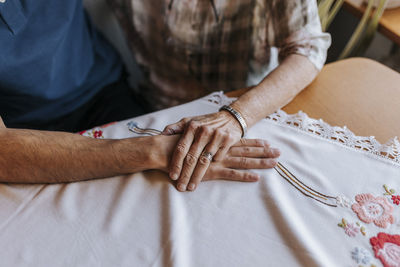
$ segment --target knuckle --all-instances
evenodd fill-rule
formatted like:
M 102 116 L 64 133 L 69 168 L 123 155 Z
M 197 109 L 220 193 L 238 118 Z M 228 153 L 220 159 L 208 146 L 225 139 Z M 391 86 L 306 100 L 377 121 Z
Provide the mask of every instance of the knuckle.
M 229 177 L 227 178 L 232 178 L 237 176 L 235 170 L 231 169 L 228 171 L 228 175 Z
M 222 154 L 224 154 L 222 153 L 226 150 L 227 146 L 223 145 L 221 146 L 220 146 L 219 150 L 216 156 L 218 155 L 218 156 Z
M 187 185 L 187 184 L 189 181 L 190 180 L 190 176 L 187 170 L 188 169 L 184 169 L 182 172 L 180 179 L 179 177 L 179 181 L 178 183 L 182 184 Z
M 250 180 L 252 176 L 251 175 L 250 173 L 244 173 L 243 178 L 242 176 L 243 180 Z
M 240 140 L 240 144 L 244 146 L 247 144 L 247 139 L 241 138 Z
M 176 148 L 176 149 L 178 152 L 179 153 L 184 153 L 185 149 L 186 151 L 186 147 L 185 143 L 179 143 Z
M 244 147 L 243 150 L 243 152 L 247 154 L 251 153 L 251 151 L 252 151 L 250 147 Z
M 231 144 L 235 142 L 236 139 L 234 135 L 230 133 L 228 133 L 226 139 L 227 142 Z
M 179 183 L 185 185 L 187 185 L 188 181 L 189 183 L 189 179 L 190 177 L 186 174 L 184 174 L 180 179 Z
M 190 180 L 190 183 L 192 183 L 196 185 L 197 185 L 201 182 L 203 177 L 199 174 L 196 174 L 192 175 L 192 176 Z
M 263 164 L 261 164 L 265 167 L 270 168 L 275 166 L 276 165 L 276 161 L 274 160 L 268 159 L 264 159 L 263 162 Z
M 215 136 L 220 138 L 225 136 L 225 131 L 219 128 L 215 130 Z
M 212 131 L 211 127 L 207 126 L 201 126 L 201 135 L 203 136 L 207 136 L 211 134 L 212 132 Z
M 270 168 L 275 167 L 278 163 L 279 162 L 275 159 L 271 159 L 273 160 L 270 160 L 271 166 L 270 164 Z
M 195 156 L 190 153 L 188 153 L 185 160 L 186 164 L 190 166 L 194 166 L 197 162 L 197 158 Z
M 173 165 L 171 168 L 171 172 L 176 173 L 180 173 L 181 168 L 180 170 L 180 166 L 176 165 Z
M 247 158 L 243 157 L 241 157 L 239 163 L 239 168 L 246 168 L 247 164 L 248 166 L 248 162 Z
M 201 156 L 203 157 L 200 157 L 199 163 L 204 166 L 209 164 L 209 160 L 205 157 Z
M 261 166 L 266 167 L 270 166 L 268 165 L 270 164 L 268 159 L 262 159 L 261 162 Z
M 193 131 L 197 129 L 198 128 L 198 124 L 197 122 L 192 120 L 192 122 L 191 120 L 188 124 L 188 130 L 192 130 Z
M 264 146 L 265 144 L 266 143 L 262 140 L 258 139 L 255 140 L 255 145 L 258 146 Z

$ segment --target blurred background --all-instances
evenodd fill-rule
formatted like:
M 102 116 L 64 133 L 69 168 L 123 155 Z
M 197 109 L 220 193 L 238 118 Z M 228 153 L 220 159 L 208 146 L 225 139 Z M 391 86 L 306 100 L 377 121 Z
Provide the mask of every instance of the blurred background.
M 370 58 L 380 62 L 397 71 L 400 72 L 400 0 L 318 0 L 321 21 L 323 26 L 332 36 L 332 45 L 329 51 L 327 63 L 343 58 L 355 56 L 360 56 Z
M 352 57 L 365 57 L 373 59 L 399 72 L 400 72 L 400 0 L 316 0 L 318 4 L 322 27 L 332 35 L 332 44 L 328 52 L 327 64 L 340 59 Z M 85 5 L 92 18 L 97 26 L 106 36 L 122 55 L 129 73 L 134 73 L 129 80 L 131 85 L 135 88 L 137 83 L 141 78 L 141 72 L 137 65 L 134 61 L 128 48 L 124 41 L 123 34 L 109 8 L 105 0 L 84 0 Z

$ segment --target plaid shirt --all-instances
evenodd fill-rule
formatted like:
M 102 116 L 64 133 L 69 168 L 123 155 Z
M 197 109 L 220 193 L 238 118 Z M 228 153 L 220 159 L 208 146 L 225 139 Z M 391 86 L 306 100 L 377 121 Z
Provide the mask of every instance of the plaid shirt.
M 283 59 L 292 53 L 306 56 L 318 69 L 322 69 L 330 42 L 330 35 L 321 31 L 316 0 L 153 0 L 149 1 L 129 0 L 108 0 L 116 15 L 125 33 L 129 45 L 145 75 L 140 92 L 152 109 L 158 109 L 183 103 L 217 90 L 229 91 L 257 84 Z

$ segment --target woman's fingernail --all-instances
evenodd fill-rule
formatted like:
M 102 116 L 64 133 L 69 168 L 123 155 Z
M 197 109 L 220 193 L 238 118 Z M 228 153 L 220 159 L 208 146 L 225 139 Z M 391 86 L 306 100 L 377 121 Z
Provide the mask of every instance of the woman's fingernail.
M 195 189 L 196 185 L 194 183 L 190 183 L 188 187 L 189 190 L 192 191 Z
M 178 179 L 178 175 L 176 173 L 172 173 L 171 172 L 170 177 L 172 180 L 177 180 Z
M 178 184 L 178 186 L 177 186 L 179 191 L 186 191 L 186 186 L 183 184 Z

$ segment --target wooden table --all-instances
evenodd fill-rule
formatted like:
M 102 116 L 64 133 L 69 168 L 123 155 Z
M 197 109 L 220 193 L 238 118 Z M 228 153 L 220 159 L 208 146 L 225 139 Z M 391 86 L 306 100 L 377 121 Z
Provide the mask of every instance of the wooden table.
M 290 114 L 296 113 L 301 110 L 308 114 L 311 118 L 321 118 L 331 125 L 340 126 L 345 125 L 357 135 L 362 136 L 375 136 L 378 141 L 384 143 L 390 138 L 396 136 L 400 136 L 400 74 L 381 64 L 372 60 L 363 58 L 353 58 L 327 64 L 323 69 L 314 82 L 299 94 L 293 101 L 282 109 Z M 245 92 L 241 90 L 228 93 L 229 96 L 237 96 Z
M 385 10 L 379 22 L 378 31 L 379 31 L 388 38 L 399 45 L 400 45 L 400 6 L 399 8 L 389 9 Z M 360 5 L 358 2 L 360 1 L 350 0 L 346 0 L 344 3 L 344 7 L 351 13 L 360 18 L 361 18 L 365 10 L 365 5 Z

